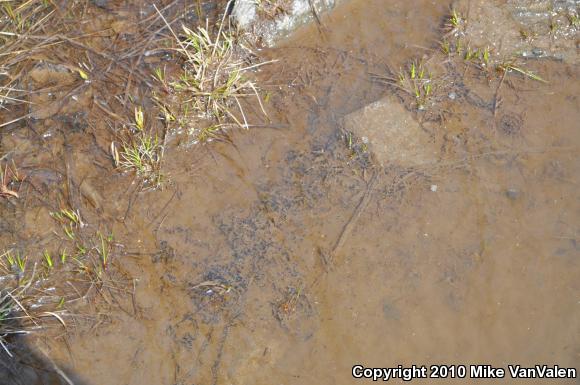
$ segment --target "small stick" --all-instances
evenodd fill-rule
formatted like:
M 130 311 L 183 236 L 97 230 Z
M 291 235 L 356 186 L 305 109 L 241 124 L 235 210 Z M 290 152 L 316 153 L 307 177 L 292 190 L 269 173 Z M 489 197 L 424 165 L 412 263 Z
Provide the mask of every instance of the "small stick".
M 12 358 L 14 357 L 12 353 L 9 350 L 4 343 L 2 338 L 0 336 L 0 345 L 8 355 L 8 356 Z
M 370 181 L 367 185 L 367 188 L 360 201 L 350 218 L 346 223 L 342 229 L 341 233 L 337 239 L 335 244 L 329 255 L 328 259 L 328 263 L 332 262 L 336 254 L 342 247 L 347 238 L 350 234 L 360 216 L 368 204 L 371 196 L 372 191 L 377 180 L 379 172 L 375 170 L 373 175 Z
M 309 4 L 312 12 L 318 25 L 321 26 L 322 26 L 322 23 L 317 11 L 314 4 L 313 4 L 312 0 L 309 0 Z
M 506 77 L 507 73 L 507 71 L 504 71 L 501 79 L 499 84 L 497 88 L 494 96 L 493 109 L 493 114 L 494 118 L 495 118 L 497 114 L 497 110 L 499 106 L 500 101 L 499 96 L 499 92 L 502 85 Z
M 316 22 L 317 28 L 319 32 L 322 36 L 323 38 L 327 37 L 325 35 L 324 27 L 314 4 L 312 0 L 308 0 L 313 15 L 314 15 Z
M 28 114 L 26 115 L 25 115 L 7 122 L 0 124 L 0 128 L 4 127 L 16 122 L 20 121 L 20 120 L 29 118 L 33 114 Z

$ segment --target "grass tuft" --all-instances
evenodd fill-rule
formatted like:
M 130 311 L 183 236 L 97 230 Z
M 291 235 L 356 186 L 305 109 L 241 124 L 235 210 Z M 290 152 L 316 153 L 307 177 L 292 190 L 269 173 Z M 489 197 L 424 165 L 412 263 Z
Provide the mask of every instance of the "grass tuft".
M 406 68 L 399 71 L 399 77 L 398 79 L 399 87 L 408 93 L 414 95 L 417 107 L 419 110 L 423 110 L 427 108 L 427 105 L 433 93 L 433 80 L 431 74 L 422 61 L 412 61 Z
M 115 282 L 108 278 L 107 272 L 114 246 L 112 235 L 105 236 L 98 230 L 96 233 L 79 234 L 73 239 L 65 239 L 66 244 L 71 245 L 76 252 L 69 254 L 67 246 L 56 252 L 45 250 L 31 262 L 29 257 L 11 249 L 3 252 L 0 257 L 0 346 L 10 355 L 8 339 L 13 335 L 30 333 L 49 326 L 48 320 L 53 319 L 67 328 L 65 320 L 73 315 L 66 309 L 80 300 L 92 298 L 92 294 L 116 287 Z M 55 220 L 61 224 L 64 217 L 56 215 Z
M 123 143 L 122 146 L 118 163 L 119 167 L 126 170 L 135 170 L 138 176 L 149 177 L 159 171 L 161 147 L 158 137 L 148 133 L 140 132 L 128 141 Z
M 199 118 L 212 120 L 219 124 L 233 122 L 243 128 L 248 128 L 246 116 L 239 100 L 241 98 L 254 95 L 259 98 L 256 86 L 244 76 L 243 62 L 234 50 L 235 32 L 220 30 L 212 36 L 206 28 L 198 27 L 195 31 L 183 26 L 183 41 L 178 50 L 186 60 L 184 71 L 179 80 L 171 84 L 177 91 L 185 91 L 191 98 L 193 109 L 199 113 Z
M 266 63 L 252 64 L 248 61 L 253 57 L 252 52 L 242 44 L 240 32 L 223 18 L 213 29 L 208 24 L 191 28 L 182 24 L 179 36 L 167 22 L 176 44 L 175 51 L 183 63 L 181 73 L 170 80 L 163 69 L 155 69 L 153 77 L 165 87 L 170 89 L 182 102 L 178 119 L 172 114 L 173 120 L 192 134 L 194 142 L 210 141 L 233 125 L 247 130 L 249 126 L 243 100 L 255 97 L 263 113 L 265 113 L 257 86 L 250 79 L 250 71 Z
M 452 9 L 451 13 L 448 18 L 446 24 L 445 22 L 445 27 L 448 32 L 448 35 L 452 35 L 457 36 L 462 34 L 465 30 L 467 24 L 467 20 L 463 16 L 462 14 L 455 9 Z

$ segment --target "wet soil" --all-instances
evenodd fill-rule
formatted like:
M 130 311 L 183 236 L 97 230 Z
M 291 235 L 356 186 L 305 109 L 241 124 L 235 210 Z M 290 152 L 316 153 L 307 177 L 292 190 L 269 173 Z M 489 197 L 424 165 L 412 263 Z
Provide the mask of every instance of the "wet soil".
M 395 2 L 353 0 L 340 5 L 319 24 L 305 27 L 277 47 L 262 51 L 264 58 L 279 60 L 258 72 L 259 85 L 268 93 L 267 112 L 262 128 L 231 132 L 228 141 L 194 146 L 180 144 L 177 138 L 169 138 L 164 169 L 169 181 L 162 190 L 140 191 L 122 174 L 100 179 L 103 171 L 111 172 L 109 164 L 86 178 L 93 188 L 78 198 L 89 208 L 92 189 L 98 192 L 92 209 L 111 229 L 120 245 L 118 267 L 134 282 L 118 305 L 107 307 L 100 322 L 29 339 L 32 346 L 40 346 L 76 384 L 350 384 L 352 365 L 378 366 L 485 363 L 499 366 L 549 364 L 573 367 L 580 361 L 580 252 L 578 244 L 580 119 L 578 66 L 545 59 L 529 63 L 549 84 L 509 75 L 501 87 L 501 105 L 493 104 L 501 76 L 489 76 L 460 65 L 446 67 L 458 80 L 453 85 L 454 98 L 442 97 L 438 113 L 411 110 L 440 152 L 437 161 L 420 167 L 376 166 L 371 153 L 350 148 L 342 123 L 344 116 L 386 95 L 399 93 L 374 80 L 372 74 L 385 73 L 437 48 L 444 17 L 450 13 L 448 3 L 427 1 Z M 32 210 L 10 203 L 3 210 L 30 212 L 27 222 L 5 226 L 16 233 L 37 234 L 47 230 L 45 209 Z M 81 154 L 103 152 L 106 145 L 78 135 L 76 168 L 89 171 Z M 21 139 L 22 130 L 13 132 L 14 146 L 40 152 L 41 142 Z M 71 111 L 69 124 L 71 135 L 88 125 L 82 111 Z M 35 168 L 34 175 L 50 183 L 64 183 L 63 173 Z M 437 383 L 471 383 L 467 380 L 441 380 Z

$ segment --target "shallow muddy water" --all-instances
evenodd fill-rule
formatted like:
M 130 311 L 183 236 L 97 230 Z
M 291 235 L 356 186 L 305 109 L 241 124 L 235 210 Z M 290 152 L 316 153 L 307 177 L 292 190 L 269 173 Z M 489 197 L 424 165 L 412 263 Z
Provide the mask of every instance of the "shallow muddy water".
M 444 97 L 441 119 L 413 109 L 437 152 L 437 161 L 414 168 L 376 165 L 370 153 L 351 150 L 343 124 L 344 116 L 393 92 L 370 76 L 402 65 L 436 47 L 450 3 L 441 1 L 351 1 L 345 1 L 317 24 L 303 28 L 274 48 L 262 51 L 264 58 L 279 60 L 258 72 L 259 84 L 270 96 L 266 106 L 269 122 L 255 111 L 266 127 L 231 132 L 231 143 L 216 142 L 201 146 L 180 145 L 178 137 L 170 138 L 164 167 L 170 181 L 163 190 L 133 194 L 125 182 L 109 193 L 105 207 L 118 240 L 125 245 L 120 264 L 135 281 L 134 295 L 121 310 L 110 310 L 110 321 L 56 339 L 40 338 L 36 341 L 76 384 L 348 384 L 370 381 L 351 378 L 353 364 L 375 367 L 488 364 L 496 366 L 546 364 L 580 368 L 580 248 L 578 244 L 580 117 L 578 67 L 550 60 L 529 62 L 530 66 L 550 82 L 546 84 L 510 75 L 501 89 L 502 103 L 496 110 L 491 106 L 499 79 L 489 80 L 466 69 L 453 87 L 453 98 Z M 476 383 L 468 378 L 427 380 L 422 383 Z M 544 383 L 540 380 L 513 380 L 507 377 L 504 383 Z M 561 379 L 553 383 L 577 384 L 579 379 Z

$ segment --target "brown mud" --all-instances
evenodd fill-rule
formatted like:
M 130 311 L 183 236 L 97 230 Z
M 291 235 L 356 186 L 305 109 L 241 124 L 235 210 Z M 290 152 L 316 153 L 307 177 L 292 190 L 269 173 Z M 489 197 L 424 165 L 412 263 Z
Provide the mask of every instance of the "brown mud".
M 28 177 L 18 199 L 2 200 L 3 242 L 40 253 L 51 241 L 53 225 L 47 208 L 68 197 L 93 228 L 104 228 L 114 234 L 118 288 L 96 307 L 97 315 L 85 309 L 65 332 L 58 326 L 22 340 L 46 357 L 76 384 L 351 384 L 351 367 L 358 363 L 370 366 L 453 364 L 532 365 L 549 363 L 572 368 L 580 362 L 580 251 L 578 246 L 580 117 L 578 66 L 548 59 L 530 61 L 526 64 L 549 83 L 511 74 L 484 73 L 463 62 L 441 62 L 447 84 L 438 96 L 436 108 L 417 111 L 402 91 L 377 81 L 373 74 L 387 74 L 437 50 L 450 3 L 423 0 L 411 2 L 353 1 L 343 3 L 318 23 L 305 27 L 275 48 L 262 50 L 263 59 L 278 61 L 257 71 L 269 118 L 252 109 L 259 127 L 229 132 L 227 139 L 198 146 L 180 142 L 180 135 L 168 136 L 162 170 L 167 180 L 162 189 L 143 191 L 131 177 L 114 171 L 108 151 L 110 124 L 133 108 L 116 107 L 109 95 L 124 95 L 125 89 L 103 78 L 105 88 L 86 85 L 58 66 L 37 65 L 28 74 L 37 87 L 51 87 L 46 76 L 60 84 L 59 94 L 36 94 L 30 120 L 2 129 L 2 153 L 11 153 Z M 350 145 L 343 117 L 387 95 L 396 96 L 414 115 L 439 155 L 434 162 L 407 169 L 396 164 L 380 167 L 361 144 Z M 138 94 L 148 87 L 145 67 L 123 68 L 100 55 L 101 65 L 132 73 Z M 139 18 L 139 3 L 98 13 Z M 78 94 L 78 105 L 57 103 Z M 472 383 L 447 379 L 436 383 Z

